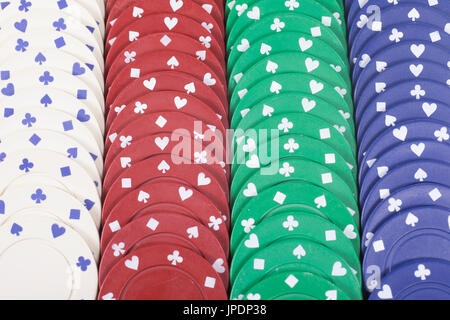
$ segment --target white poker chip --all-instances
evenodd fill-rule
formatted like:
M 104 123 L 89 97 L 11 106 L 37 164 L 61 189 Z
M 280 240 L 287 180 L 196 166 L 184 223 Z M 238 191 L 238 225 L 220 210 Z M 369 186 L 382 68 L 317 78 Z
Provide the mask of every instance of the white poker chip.
M 19 43 L 16 36 L 6 34 L 0 37 L 0 41 L 2 44 L 2 49 L 0 52 L 0 62 L 10 56 L 17 56 L 27 52 L 31 52 L 31 55 L 37 57 L 38 62 L 43 58 L 37 55 L 44 50 L 41 48 L 52 49 L 72 55 L 81 61 L 91 69 L 96 71 L 98 68 L 101 73 L 104 71 L 104 62 L 103 57 L 99 52 L 90 50 L 83 42 L 69 34 L 62 34 L 58 32 L 50 30 L 46 28 L 41 28 L 27 33 L 26 39 Z
M 21 94 L 17 95 L 15 94 L 10 97 L 0 94 L 0 118 L 8 118 L 13 115 L 15 110 L 20 110 L 26 107 L 32 107 L 29 112 L 36 109 L 60 111 L 70 115 L 76 119 L 91 131 L 92 135 L 96 137 L 100 137 L 100 141 L 103 146 L 102 138 L 105 130 L 104 116 L 99 108 L 89 108 L 83 101 L 78 99 L 70 94 L 56 89 L 46 88 L 25 87 L 20 89 L 22 92 L 26 92 L 25 96 Z M 3 89 L 8 88 L 7 84 Z
M 77 38 L 91 48 L 98 51 L 103 54 L 104 45 L 102 36 L 98 28 L 87 26 L 80 22 L 78 18 L 69 15 L 61 11 L 48 9 L 37 9 L 23 14 L 11 11 L 4 16 L 2 15 L 0 19 L 0 34 L 16 35 L 18 42 L 20 39 L 25 40 L 27 35 L 27 31 L 35 30 L 41 28 L 45 28 L 49 31 L 54 30 L 58 32 L 62 35 L 69 34 Z M 28 39 L 31 41 L 34 39 Z
M 26 1 L 20 0 L 8 0 L 9 4 L 3 8 L 1 17 L 13 14 L 17 17 L 25 17 L 29 14 L 33 14 L 34 11 L 41 9 L 45 9 L 53 11 L 59 11 L 69 15 L 77 19 L 91 30 L 98 29 L 103 38 L 105 34 L 105 27 L 103 23 L 99 23 L 103 20 L 104 15 L 101 12 L 101 8 L 93 4 L 91 0 L 57 0 L 45 1 L 37 0 L 33 1 L 27 0 Z
M 82 203 L 66 192 L 58 188 L 35 183 L 34 184 L 22 185 L 9 188 L 4 194 L 0 196 L 0 226 L 10 219 L 14 219 L 16 215 L 20 214 L 25 210 L 36 210 L 47 212 L 53 216 L 53 219 L 58 220 L 68 225 L 81 235 L 88 245 L 96 261 L 98 261 L 100 253 L 100 243 L 98 231 L 92 217 Z
M 103 174 L 103 161 L 102 157 L 91 154 L 77 141 L 70 137 L 61 133 L 42 129 L 33 129 L 31 130 L 21 130 L 15 131 L 6 136 L 0 136 L 0 154 L 6 154 L 13 153 L 22 149 L 32 149 L 53 151 L 72 159 L 85 169 L 91 178 L 95 181 L 101 181 L 101 177 Z
M 37 175 L 45 176 L 64 186 L 64 189 L 76 198 L 83 203 L 93 218 L 96 226 L 100 226 L 101 212 L 101 181 L 93 181 L 82 167 L 70 158 L 51 151 L 28 149 L 8 154 L 2 154 L 0 164 L 0 195 L 4 193 L 14 183 L 18 185 L 18 180 L 22 177 Z M 56 185 L 52 183 L 41 181 L 42 185 Z
M 69 226 L 47 214 L 31 208 L 28 212 L 12 217 L 0 228 L 0 281 L 2 290 L 0 290 L 0 299 L 5 300 L 92 300 L 96 298 L 98 282 L 98 274 L 95 260 L 88 246 L 81 236 Z
M 96 158 L 101 158 L 103 153 L 103 145 L 100 131 L 95 137 L 85 125 L 76 118 L 69 114 L 60 111 L 33 107 L 32 105 L 13 108 L 5 107 L 2 111 L 0 122 L 0 137 L 5 137 L 13 133 L 18 130 L 25 130 L 31 132 L 36 129 L 43 129 L 58 132 L 68 136 L 79 142 L 86 150 Z
M 25 69 L 15 69 L 13 66 L 13 69 L 6 69 L 0 70 L 1 74 L 8 74 L 8 79 L 0 82 L 6 85 L 6 87 L 11 89 L 9 91 L 1 90 L 1 94 L 8 96 L 12 93 L 11 96 L 16 95 L 26 94 L 19 89 L 32 86 L 38 87 L 59 89 L 72 95 L 83 102 L 93 110 L 97 108 L 103 112 L 105 104 L 103 92 L 100 87 L 92 88 L 78 78 L 64 71 L 50 67 L 43 68 L 37 67 L 29 67 Z

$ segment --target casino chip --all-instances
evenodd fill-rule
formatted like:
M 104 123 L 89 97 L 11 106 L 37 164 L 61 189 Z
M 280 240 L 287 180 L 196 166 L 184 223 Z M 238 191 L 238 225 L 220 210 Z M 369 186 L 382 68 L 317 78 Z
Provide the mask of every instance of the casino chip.
M 229 167 L 226 160 L 226 141 L 229 115 L 225 61 L 224 14 L 221 2 L 210 0 L 159 1 L 137 0 L 117 0 L 106 3 L 106 98 L 105 153 L 101 248 L 103 256 L 100 266 L 99 283 L 100 287 L 99 300 L 153 299 L 200 300 L 226 300 L 229 283 L 229 228 L 231 220 L 229 205 Z
M 105 4 L 103 0 L 65 0 L 61 1 L 9 0 L 0 3 L 0 39 L 2 46 L 0 57 L 0 171 L 1 180 L 0 193 L 0 258 L 1 282 L 0 299 L 37 300 L 95 300 L 98 293 L 98 278 L 97 265 L 100 260 L 101 193 L 102 188 L 105 121 L 104 80 L 103 72 L 104 68 Z
M 411 0 L 402 2 L 375 0 L 345 2 L 348 21 L 350 55 L 354 93 L 355 117 L 358 146 L 359 179 L 362 233 L 363 271 L 364 286 L 371 300 L 429 300 L 449 299 L 449 278 L 444 276 L 450 272 L 448 245 L 450 240 L 448 195 L 450 166 L 447 160 L 450 153 L 449 145 L 450 51 L 450 5 L 448 1 Z
M 284 299 L 289 300 L 342 300 L 362 298 L 361 268 L 359 258 L 360 243 L 358 230 L 360 218 L 357 201 L 356 160 L 357 149 L 353 113 L 352 88 L 347 52 L 343 5 L 338 1 L 313 1 L 233 0 L 226 3 L 225 12 L 227 16 L 228 92 L 231 119 L 233 162 L 231 168 L 232 181 L 230 194 L 232 235 L 230 248 L 232 256 L 231 273 L 231 298 L 250 300 Z

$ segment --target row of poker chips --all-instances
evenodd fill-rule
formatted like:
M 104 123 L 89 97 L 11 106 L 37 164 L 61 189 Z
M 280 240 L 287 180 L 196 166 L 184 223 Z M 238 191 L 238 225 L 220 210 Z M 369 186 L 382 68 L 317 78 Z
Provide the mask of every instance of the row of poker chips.
M 103 68 L 104 0 L 9 0 L 0 2 L 0 230 L 0 299 L 96 299 L 98 280 L 97 264 L 100 253 L 99 229 L 101 214 L 101 188 L 103 168 L 103 133 L 104 127 Z
M 450 299 L 450 293 L 450 202 L 449 129 L 450 109 L 450 2 L 439 0 L 415 0 L 401 1 L 368 0 L 347 2 L 350 53 L 356 110 L 355 117 L 357 128 L 360 199 L 362 224 L 363 279 L 370 299 L 378 300 L 397 299 Z
M 228 112 L 225 77 L 223 3 L 218 0 L 115 0 L 107 2 L 106 45 L 106 127 L 103 229 L 101 240 L 102 258 L 99 273 L 100 289 L 99 300 L 159 299 L 196 300 L 201 299 L 216 300 L 227 299 L 229 242 L 228 169 L 225 163 L 225 146 L 223 141 L 228 125 Z
M 232 234 L 230 248 L 232 256 L 231 273 L 231 299 L 259 300 L 284 299 L 297 299 L 342 300 L 363 298 L 359 256 L 360 247 L 356 173 L 356 146 L 344 16 L 343 1 L 291 0 L 235 0 L 226 2 L 226 22 L 229 91 L 231 128 L 235 130 L 232 142 L 234 158 L 231 170 L 232 182 L 230 194 Z

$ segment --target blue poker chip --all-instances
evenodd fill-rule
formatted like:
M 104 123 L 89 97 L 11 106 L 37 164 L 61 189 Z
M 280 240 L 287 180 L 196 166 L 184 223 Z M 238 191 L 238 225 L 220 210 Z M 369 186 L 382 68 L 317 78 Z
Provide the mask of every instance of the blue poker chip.
M 415 41 L 419 42 L 424 41 L 431 41 L 431 42 L 441 46 L 448 50 L 450 49 L 450 35 L 446 33 L 443 29 L 427 24 L 421 23 L 412 24 L 408 23 L 394 25 L 390 30 L 385 30 L 375 35 L 366 46 L 362 47 L 354 45 L 350 54 L 352 65 L 354 69 L 364 69 L 371 61 L 373 56 L 388 47 L 405 41 Z M 357 70 L 353 73 L 361 72 Z
M 388 197 L 398 189 L 414 184 L 423 182 L 432 183 L 447 184 L 450 179 L 450 168 L 449 163 L 432 160 L 419 160 L 400 164 L 392 168 L 384 167 L 382 171 L 377 172 L 378 179 L 371 180 L 369 184 L 369 179 L 365 179 L 360 189 L 360 202 L 365 211 L 369 212 L 376 207 L 377 204 Z M 369 171 L 377 171 L 377 169 L 370 169 Z
M 371 75 L 365 74 L 366 77 L 361 76 L 354 84 L 354 96 L 356 109 L 361 105 L 364 106 L 368 103 L 376 99 L 378 95 L 385 92 L 390 93 L 390 88 L 400 82 L 411 80 L 418 81 L 419 85 L 424 79 L 428 79 L 445 84 L 450 80 L 450 69 L 445 65 L 438 64 L 433 62 L 417 59 L 415 60 L 407 60 L 394 65 L 388 66 L 384 71 L 377 73 L 374 77 L 370 77 Z M 429 93 L 424 96 L 429 97 Z M 408 92 L 410 97 L 412 95 Z
M 443 144 L 448 144 L 450 138 L 448 128 L 448 123 L 427 119 L 426 120 L 408 121 L 402 123 L 398 123 L 396 127 L 390 130 L 386 130 L 383 134 L 376 138 L 370 146 L 365 153 L 360 149 L 359 160 L 360 167 L 359 172 L 361 176 L 365 176 L 367 170 L 375 164 L 378 158 L 396 146 L 402 143 L 414 140 L 423 140 L 427 139 L 436 141 Z
M 357 140 L 359 141 L 364 137 L 376 137 L 383 133 L 382 132 L 390 127 L 394 124 L 412 120 L 425 119 L 439 120 L 450 119 L 450 106 L 440 101 L 428 99 L 424 101 L 411 100 L 396 104 L 392 108 L 388 108 L 385 112 L 377 113 L 374 108 L 367 109 L 360 121 Z M 361 145 L 362 148 L 366 149 L 367 145 Z M 366 139 L 368 142 L 370 139 Z
M 406 211 L 392 217 L 383 223 L 375 232 L 368 246 L 364 255 L 363 266 L 363 276 L 366 287 L 370 292 L 378 283 L 373 276 L 373 270 L 376 270 L 381 279 L 392 270 L 401 265 L 412 260 L 434 258 L 450 261 L 450 232 L 448 222 L 450 215 L 449 209 L 442 209 L 434 209 L 415 211 Z
M 372 184 L 379 178 L 378 173 L 386 168 L 390 168 L 394 167 L 400 163 L 405 163 L 409 161 L 415 161 L 420 159 L 425 160 L 438 160 L 450 164 L 450 158 L 440 156 L 444 154 L 450 154 L 450 145 L 434 140 L 424 139 L 426 140 L 412 140 L 398 145 L 389 149 L 389 151 L 383 154 L 369 167 L 360 174 L 359 179 L 359 185 L 365 183 Z
M 442 7 L 446 6 L 443 2 L 435 7 L 431 7 L 422 3 L 414 3 L 403 2 L 391 7 L 382 8 L 378 5 L 386 3 L 386 0 L 372 0 L 370 6 L 365 10 L 361 10 L 354 20 L 352 20 L 348 35 L 349 46 L 358 45 L 362 46 L 369 42 L 374 35 L 384 30 L 388 30 L 393 25 L 403 23 L 407 23 L 411 24 L 418 23 L 426 23 L 444 29 L 448 19 L 448 15 L 444 12 Z
M 421 60 L 431 61 L 438 64 L 446 65 L 450 59 L 450 52 L 445 48 L 429 41 L 402 41 L 394 46 L 390 46 L 371 57 L 371 62 L 366 65 L 365 68 L 354 68 L 352 76 L 353 83 L 364 77 L 369 80 L 382 70 L 406 60 L 423 59 Z
M 380 219 L 386 218 L 387 216 L 418 206 L 439 206 L 450 209 L 450 187 L 441 184 L 431 183 L 419 183 L 399 189 L 381 202 L 372 210 L 362 210 L 361 215 L 361 224 L 365 229 L 365 225 L 369 217 L 373 215 L 381 215 Z M 366 239 L 365 234 L 363 239 Z
M 372 10 L 369 10 L 369 7 L 375 5 L 381 10 L 386 10 L 387 8 L 396 7 L 399 5 L 398 0 L 389 2 L 384 0 L 346 0 L 349 4 L 349 10 L 347 14 L 349 24 L 356 20 L 360 20 L 359 14 L 371 14 Z M 405 0 L 409 3 L 415 3 L 419 5 L 426 3 L 429 7 L 434 8 L 438 8 L 444 12 L 450 14 L 450 6 L 448 2 L 441 1 L 437 0 Z
M 381 284 L 370 295 L 369 300 L 450 300 L 450 281 L 448 276 L 450 272 L 450 262 L 438 259 L 421 259 L 412 261 L 398 267 L 381 280 Z

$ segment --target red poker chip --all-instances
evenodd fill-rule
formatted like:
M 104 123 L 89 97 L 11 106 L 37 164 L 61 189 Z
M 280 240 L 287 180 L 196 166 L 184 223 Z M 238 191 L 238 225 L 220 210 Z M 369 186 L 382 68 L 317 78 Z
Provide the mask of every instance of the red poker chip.
M 149 113 L 131 122 L 119 132 L 109 135 L 105 147 L 107 157 L 116 157 L 122 150 L 127 148 L 133 144 L 133 141 L 136 141 L 146 136 L 162 132 L 173 132 L 189 136 L 195 140 L 202 141 L 207 144 L 206 148 L 211 148 L 215 150 L 214 156 L 218 161 L 225 162 L 226 152 L 223 142 L 225 137 L 223 137 L 222 133 L 198 119 L 188 115 L 177 112 L 163 112 L 159 113 Z M 200 149 L 195 152 L 201 152 L 205 149 Z
M 223 118 L 221 119 L 205 103 L 198 99 L 182 92 L 170 91 L 159 91 L 150 93 L 144 96 L 140 97 L 124 106 L 119 108 L 108 114 L 106 123 L 107 137 L 115 132 L 119 132 L 130 122 L 135 120 L 149 112 L 176 112 L 185 113 L 212 125 L 223 134 L 226 134 L 227 119 Z
M 189 216 L 197 220 L 212 231 L 221 244 L 227 256 L 229 252 L 229 237 L 226 222 L 227 217 L 223 215 L 210 199 L 202 193 L 187 185 L 174 182 L 158 182 L 146 184 L 124 196 L 111 211 L 107 217 L 102 212 L 103 230 L 101 241 L 101 247 L 105 248 L 115 233 L 135 219 L 147 213 L 146 209 L 157 206 L 159 212 L 172 211 L 170 208 L 179 207 L 186 209 L 191 213 Z M 171 207 L 165 207 L 165 204 L 171 204 Z
M 187 54 L 178 51 L 168 50 L 153 52 L 147 54 L 137 61 L 131 62 L 120 72 L 118 76 L 113 79 L 111 83 L 107 84 L 107 88 L 111 87 L 113 92 L 117 88 L 121 88 L 126 87 L 129 82 L 138 79 L 145 75 L 157 72 L 168 71 L 177 71 L 192 75 L 209 87 L 215 92 L 221 101 L 226 101 L 226 80 L 224 76 L 219 76 L 210 69 L 206 64 Z
M 104 185 L 104 191 L 107 195 L 104 202 L 103 207 L 104 215 L 108 216 L 110 212 L 122 197 L 145 184 L 157 181 L 174 181 L 185 184 L 205 194 L 227 218 L 228 223 L 230 215 L 227 196 L 219 183 L 209 171 L 207 165 L 197 164 L 193 164 L 191 160 L 170 154 L 160 154 L 137 163 L 122 172 L 120 176 L 109 186 Z
M 143 96 L 151 92 L 164 91 L 179 91 L 195 97 L 207 104 L 213 111 L 221 117 L 228 118 L 228 113 L 227 100 L 220 100 L 213 90 L 204 83 L 193 76 L 182 72 L 174 71 L 163 71 L 144 75 L 140 78 L 129 82 L 126 86 L 119 88 L 113 84 L 108 92 L 105 105 L 109 106 L 108 114 L 111 109 L 115 110 L 129 103 L 137 97 Z
M 227 263 L 227 257 L 220 244 L 210 230 L 194 219 L 179 214 L 159 213 L 154 213 L 135 220 L 116 233 L 102 253 L 102 258 L 99 270 L 99 279 L 102 284 L 109 271 L 121 258 L 138 249 L 166 241 L 191 250 L 205 258 L 213 267 L 221 278 L 226 289 L 228 286 L 229 276 L 229 271 Z
M 155 245 L 137 249 L 119 260 L 112 268 L 106 277 L 100 289 L 99 299 L 104 300 L 220 300 L 227 300 L 227 292 L 218 274 L 206 259 L 191 250 L 181 247 L 169 245 Z
M 123 0 L 117 3 L 112 7 L 107 19 L 106 28 L 107 34 L 114 31 L 116 25 L 120 25 L 122 29 L 127 25 L 124 23 L 120 23 L 119 20 L 123 19 L 132 21 L 153 13 L 177 13 L 188 16 L 194 17 L 200 22 L 213 20 L 216 24 L 214 28 L 218 27 L 223 37 L 224 33 L 224 14 L 223 7 L 221 11 L 213 0 L 197 0 L 191 1 L 169 0 L 160 0 L 150 5 L 147 0 Z M 133 8 L 135 6 L 139 7 L 137 9 Z M 151 11 L 147 10 L 151 8 Z
M 208 65 L 216 74 L 226 76 L 225 65 L 225 61 L 219 59 L 207 48 L 194 39 L 183 34 L 171 32 L 161 32 L 147 35 L 140 40 L 142 41 L 133 42 L 124 48 L 114 60 L 108 55 L 105 65 L 105 72 L 107 76 L 106 82 L 108 87 L 117 76 L 121 70 L 125 68 L 130 63 L 137 61 L 142 61 L 142 57 L 146 54 L 151 52 L 165 50 L 172 50 L 186 53 L 194 57 Z
M 219 41 L 214 37 L 194 19 L 178 14 L 153 14 L 155 15 L 146 16 L 134 22 L 126 27 L 117 37 L 108 39 L 105 45 L 105 50 L 110 60 L 115 60 L 123 49 L 133 42 L 138 42 L 145 38 L 146 35 L 169 31 L 183 34 L 195 39 L 202 45 L 211 50 L 216 57 L 221 61 L 225 61 L 225 50 L 222 37 Z
M 115 18 L 115 22 L 111 26 L 112 16 L 109 16 L 106 26 L 107 33 L 107 39 L 115 38 L 132 23 L 151 15 L 164 13 L 168 14 L 172 14 L 176 13 L 183 16 L 190 17 L 197 21 L 206 32 L 217 39 L 224 39 L 224 25 L 222 22 L 220 27 L 216 20 L 197 3 L 193 1 L 167 0 L 152 1 L 144 0 L 137 0 L 134 4 L 119 12 L 119 16 Z
M 111 157 L 106 157 L 105 162 L 104 190 L 108 190 L 116 179 L 121 175 L 123 171 L 146 159 L 162 154 L 173 154 L 195 162 L 207 165 L 209 171 L 219 183 L 222 188 L 225 192 L 227 199 L 229 196 L 229 190 L 227 178 L 222 167 L 208 149 L 205 149 L 202 142 L 194 140 L 186 136 L 181 136 L 177 137 L 171 133 L 161 133 L 147 136 L 137 141 L 127 148 L 121 151 L 115 158 Z M 187 144 L 191 147 L 188 149 L 179 149 L 180 141 L 183 141 L 183 145 Z M 202 150 L 200 154 L 196 154 L 196 150 Z

